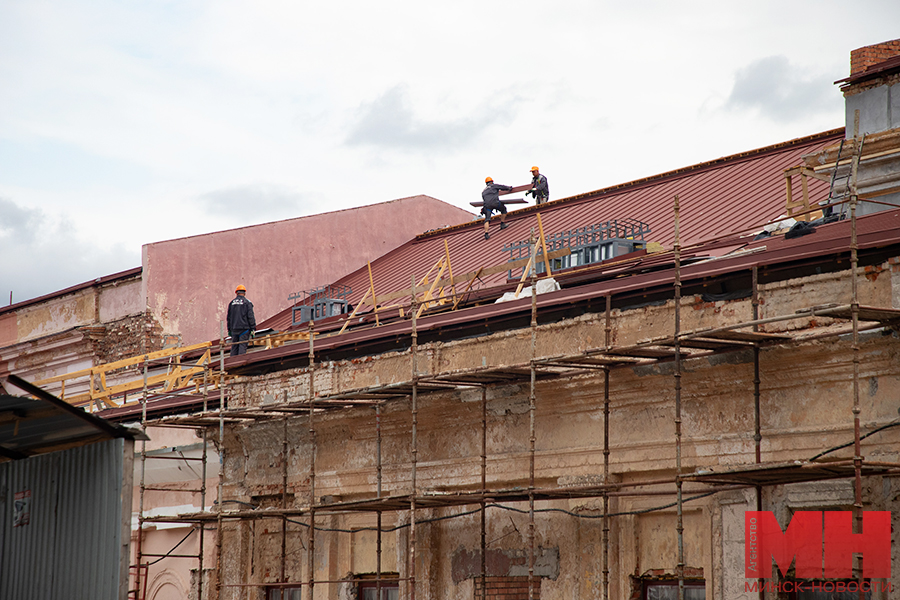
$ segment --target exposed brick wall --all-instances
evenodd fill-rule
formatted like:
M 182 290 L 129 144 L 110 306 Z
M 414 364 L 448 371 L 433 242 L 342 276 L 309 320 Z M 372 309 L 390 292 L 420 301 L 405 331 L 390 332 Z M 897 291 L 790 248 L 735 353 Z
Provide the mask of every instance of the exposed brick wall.
M 900 38 L 861 48 L 851 51 L 851 76 L 861 72 L 873 65 L 877 64 L 900 54 Z
M 509 576 L 505 577 L 485 577 L 485 600 L 529 600 L 529 585 L 527 576 Z M 540 600 L 540 577 L 535 577 L 533 581 L 533 599 Z M 480 600 L 482 596 L 482 582 L 480 577 L 475 579 L 475 600 Z
M 144 352 L 150 352 L 162 349 L 163 345 L 163 331 L 161 326 L 151 313 L 147 312 L 140 315 L 133 315 L 107 323 L 103 326 L 90 328 L 88 333 L 94 344 L 94 349 L 98 364 L 112 362 L 140 354 Z

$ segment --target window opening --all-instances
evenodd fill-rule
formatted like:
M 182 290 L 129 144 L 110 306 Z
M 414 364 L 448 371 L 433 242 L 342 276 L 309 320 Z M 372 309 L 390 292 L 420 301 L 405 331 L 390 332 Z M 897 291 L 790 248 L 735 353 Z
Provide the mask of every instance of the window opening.
M 645 581 L 643 584 L 642 600 L 678 600 L 678 580 L 668 580 L 666 581 Z M 684 600 L 705 600 L 705 582 L 693 580 L 691 581 L 685 581 L 684 586 L 685 591 L 684 596 Z
M 266 600 L 303 600 L 302 591 L 302 587 L 299 586 L 295 587 L 275 587 L 267 588 L 266 593 Z
M 377 595 L 378 583 L 373 575 L 369 575 L 361 576 L 360 580 L 357 584 L 357 600 L 399 600 L 399 582 L 397 573 L 382 573 L 380 585 L 381 587 L 381 598 L 379 599 Z

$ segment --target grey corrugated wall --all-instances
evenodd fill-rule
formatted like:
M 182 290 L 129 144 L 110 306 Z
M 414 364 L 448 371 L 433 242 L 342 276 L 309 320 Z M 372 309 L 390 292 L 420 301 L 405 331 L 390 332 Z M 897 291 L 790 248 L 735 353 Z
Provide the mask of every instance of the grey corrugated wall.
M 123 516 L 124 490 L 130 499 L 131 489 L 125 489 L 126 452 L 133 452 L 133 442 L 115 439 L 72 449 L 0 464 L 0 598 L 10 600 L 123 600 L 127 573 L 123 566 L 128 559 L 128 528 L 123 527 L 123 518 L 130 520 L 130 513 Z M 13 528 L 13 502 L 15 493 L 31 490 L 31 512 L 29 525 Z

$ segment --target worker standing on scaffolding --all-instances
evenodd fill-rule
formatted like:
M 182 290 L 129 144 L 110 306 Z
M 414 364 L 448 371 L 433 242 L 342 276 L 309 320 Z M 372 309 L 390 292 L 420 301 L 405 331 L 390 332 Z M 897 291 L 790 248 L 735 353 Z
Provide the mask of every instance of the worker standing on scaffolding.
M 507 210 L 505 206 L 499 199 L 499 191 L 511 191 L 513 187 L 494 183 L 492 177 L 486 177 L 485 182 L 486 186 L 482 193 L 483 202 L 482 209 L 485 218 L 484 227 L 484 239 L 489 240 L 489 223 L 491 218 L 492 212 L 497 211 L 500 215 L 500 230 L 505 229 L 507 225 L 505 221 Z
M 236 296 L 229 304 L 227 312 L 227 326 L 232 345 L 230 356 L 235 356 L 246 353 L 249 339 L 255 331 L 256 322 L 252 303 L 246 297 L 246 288 L 242 285 L 238 285 L 235 290 Z

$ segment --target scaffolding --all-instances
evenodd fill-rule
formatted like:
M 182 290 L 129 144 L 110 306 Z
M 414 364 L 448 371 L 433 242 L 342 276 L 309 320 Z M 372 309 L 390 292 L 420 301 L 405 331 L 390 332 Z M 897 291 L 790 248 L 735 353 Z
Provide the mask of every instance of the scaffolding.
M 900 324 L 900 310 L 859 305 L 858 291 L 858 254 L 855 195 L 848 201 L 851 225 L 850 256 L 851 298 L 849 304 L 805 309 L 786 315 L 761 318 L 758 270 L 752 266 L 752 319 L 728 326 L 681 331 L 681 246 L 678 240 L 679 200 L 675 197 L 675 309 L 672 334 L 621 347 L 612 345 L 612 294 L 604 296 L 604 345 L 576 353 L 537 357 L 538 316 L 534 267 L 531 271 L 530 359 L 525 363 L 471 368 L 424 374 L 418 368 L 416 281 L 413 277 L 410 310 L 410 375 L 406 381 L 320 394 L 316 389 L 315 323 L 308 327 L 308 395 L 265 406 L 229 408 L 226 386 L 219 408 L 188 416 L 169 417 L 153 421 L 152 426 L 202 429 L 205 449 L 208 433 L 217 430 L 220 467 L 217 509 L 172 517 L 140 517 L 140 523 L 188 523 L 201 532 L 199 586 L 203 579 L 203 532 L 214 529 L 217 543 L 216 599 L 225 587 L 304 588 L 311 600 L 316 584 L 359 580 L 315 580 L 315 534 L 318 515 L 377 514 L 376 595 L 382 598 L 382 513 L 405 514 L 409 533 L 405 554 L 405 575 L 389 579 L 405 585 L 406 598 L 415 600 L 417 587 L 416 563 L 418 512 L 428 508 L 473 507 L 480 515 L 481 574 L 475 584 L 482 600 L 487 597 L 486 535 L 487 509 L 501 502 L 527 502 L 528 599 L 534 599 L 540 583 L 535 573 L 535 502 L 581 498 L 602 498 L 601 598 L 608 600 L 610 581 L 609 555 L 611 518 L 610 498 L 663 494 L 675 495 L 677 550 L 675 565 L 679 600 L 685 598 L 684 504 L 692 499 L 728 490 L 755 489 L 757 509 L 762 510 L 762 489 L 767 486 L 841 478 L 853 478 L 856 531 L 861 531 L 862 477 L 900 474 L 900 464 L 864 460 L 860 449 L 859 336 L 862 331 Z M 850 326 L 820 334 L 816 339 L 852 336 L 853 386 L 851 412 L 854 434 L 852 460 L 809 460 L 770 464 L 762 461 L 760 353 L 768 347 L 801 343 L 814 338 L 793 333 L 761 333 L 760 326 L 789 320 L 822 317 L 848 321 Z M 685 473 L 682 463 L 682 446 L 685 436 L 682 419 L 681 384 L 683 361 L 746 349 L 753 353 L 754 464 L 734 468 Z M 610 375 L 617 369 L 663 363 L 673 363 L 675 475 L 631 482 L 613 481 L 610 472 Z M 535 480 L 537 384 L 597 372 L 603 375 L 602 437 L 603 475 L 599 483 L 538 488 Z M 477 490 L 425 493 L 417 486 L 419 394 L 444 393 L 465 388 L 481 391 L 481 425 L 480 486 Z M 321 413 L 347 407 L 373 408 L 377 445 L 374 468 L 377 482 L 374 498 L 325 502 L 316 498 L 316 419 Z M 281 419 L 284 424 L 281 508 L 225 510 L 222 493 L 225 425 Z M 490 488 L 487 478 L 487 389 L 513 383 L 528 386 L 528 487 Z M 237 583 L 222 581 L 221 557 L 223 522 L 272 519 L 281 520 L 281 561 L 279 582 Z M 409 493 L 382 494 L 382 410 L 387 403 L 403 399 L 410 401 Z M 309 459 L 309 493 L 304 505 L 288 507 L 287 439 L 288 417 L 305 417 L 312 446 Z M 306 519 L 307 534 L 306 553 L 307 574 L 304 581 L 286 581 L 286 541 L 288 525 L 295 518 Z M 538 244 L 531 243 L 529 263 L 534 266 Z M 220 370 L 224 371 L 224 339 L 220 345 Z M 685 498 L 685 484 L 693 484 L 689 492 L 694 498 Z M 138 540 L 138 566 L 144 560 Z M 141 483 L 141 512 L 146 487 Z M 150 459 L 142 449 L 142 460 Z

